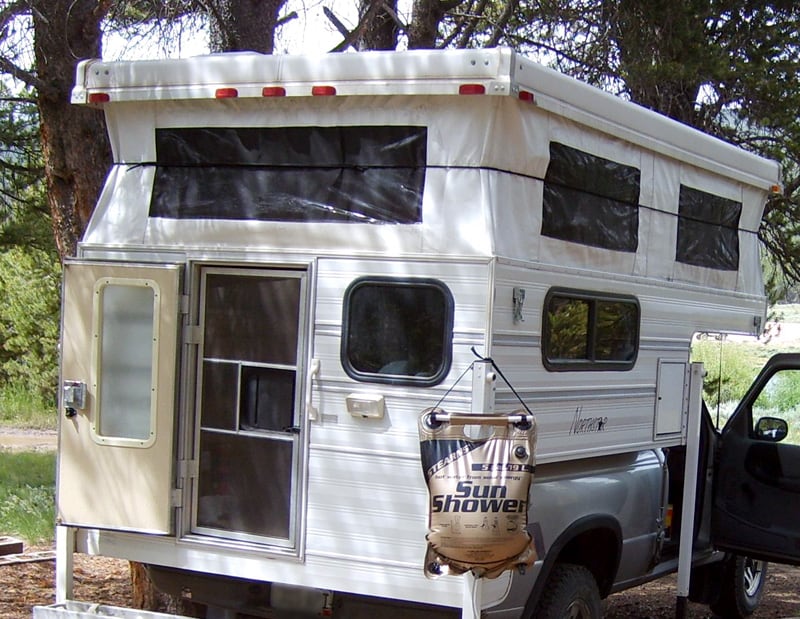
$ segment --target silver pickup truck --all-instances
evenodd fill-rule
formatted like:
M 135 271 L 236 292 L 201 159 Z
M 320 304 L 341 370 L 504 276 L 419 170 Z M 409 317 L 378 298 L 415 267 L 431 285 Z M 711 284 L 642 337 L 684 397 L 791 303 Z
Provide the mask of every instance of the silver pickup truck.
M 526 576 L 515 576 L 515 587 L 504 608 L 486 614 L 493 617 L 600 617 L 600 598 L 677 571 L 686 447 L 682 446 L 544 466 L 538 468 L 530 521 L 542 558 Z M 800 485 L 800 434 L 797 429 L 800 398 L 800 354 L 780 354 L 771 358 L 721 431 L 716 430 L 709 411 L 703 405 L 690 600 L 707 604 L 721 617 L 747 617 L 755 611 L 761 597 L 769 561 L 800 564 L 800 535 L 798 526 Z

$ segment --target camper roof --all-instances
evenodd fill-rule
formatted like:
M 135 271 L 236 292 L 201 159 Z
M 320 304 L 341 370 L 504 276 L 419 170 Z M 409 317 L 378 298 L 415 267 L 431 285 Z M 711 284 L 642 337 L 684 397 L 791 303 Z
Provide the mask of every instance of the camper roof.
M 182 59 L 107 62 L 87 59 L 79 64 L 72 103 L 99 106 L 129 101 L 331 96 L 400 95 L 512 96 L 569 119 L 663 154 L 766 190 L 777 189 L 779 169 L 775 162 L 761 158 L 687 126 L 538 64 L 506 48 L 473 50 L 415 50 L 403 52 L 370 52 L 295 56 L 252 53 L 218 54 Z

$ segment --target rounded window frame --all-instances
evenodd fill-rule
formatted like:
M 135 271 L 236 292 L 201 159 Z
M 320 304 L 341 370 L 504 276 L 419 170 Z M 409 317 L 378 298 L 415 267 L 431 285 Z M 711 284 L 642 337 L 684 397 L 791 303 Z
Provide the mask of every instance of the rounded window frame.
M 453 355 L 454 298 L 451 291 L 442 281 L 432 278 L 365 276 L 354 280 L 346 289 L 343 297 L 342 314 L 342 331 L 340 347 L 340 360 L 345 373 L 354 380 L 366 383 L 428 387 L 435 386 L 441 383 L 449 373 L 452 365 Z M 398 287 L 412 287 L 433 289 L 441 293 L 444 304 L 444 322 L 441 363 L 437 372 L 430 376 L 421 377 L 408 375 L 365 372 L 354 367 L 350 359 L 350 350 L 349 343 L 352 327 L 350 320 L 353 296 L 358 290 L 367 286 Z

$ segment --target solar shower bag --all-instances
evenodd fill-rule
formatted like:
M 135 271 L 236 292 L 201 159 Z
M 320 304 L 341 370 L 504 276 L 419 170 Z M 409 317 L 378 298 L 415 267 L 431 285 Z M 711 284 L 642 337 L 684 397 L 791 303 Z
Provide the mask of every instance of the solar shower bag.
M 536 430 L 532 416 L 521 413 L 486 415 L 464 414 L 457 415 L 435 408 L 424 410 L 419 419 L 420 447 L 423 470 L 429 493 L 429 530 L 426 536 L 428 543 L 424 569 L 426 576 L 433 578 L 446 574 L 461 574 L 471 570 L 475 576 L 493 578 L 508 569 L 530 565 L 537 559 L 530 534 L 526 531 L 530 484 L 534 474 Z

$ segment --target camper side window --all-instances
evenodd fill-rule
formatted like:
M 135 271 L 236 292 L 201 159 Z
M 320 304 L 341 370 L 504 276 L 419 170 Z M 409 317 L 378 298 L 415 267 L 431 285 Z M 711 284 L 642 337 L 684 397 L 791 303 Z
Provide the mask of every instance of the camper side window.
M 593 155 L 553 141 L 550 145 L 550 159 L 544 181 L 543 211 L 541 232 L 544 236 L 604 249 L 627 252 L 636 252 L 638 246 L 640 171 L 635 167 Z
M 343 327 L 341 354 L 342 365 L 349 376 L 360 381 L 394 384 L 433 385 L 442 381 L 450 369 L 453 319 L 453 301 L 451 293 L 444 284 L 435 280 L 419 279 L 363 278 L 350 285 L 344 296 Z
M 559 289 L 553 289 L 546 295 L 543 328 L 543 359 L 545 367 L 550 371 L 592 370 L 629 370 L 634 366 L 638 351 L 640 308 L 635 297 Z
M 679 212 L 676 257 L 677 262 L 719 270 L 736 271 L 739 265 L 739 223 L 742 207 L 742 203 L 682 185 L 679 196 Z
M 427 155 L 427 131 L 426 127 L 382 125 L 378 126 L 292 127 L 186 127 L 156 129 L 156 169 L 150 206 L 150 217 L 186 219 L 214 219 L 301 222 L 389 224 L 415 224 L 422 221 L 422 203 Z

